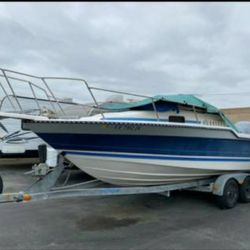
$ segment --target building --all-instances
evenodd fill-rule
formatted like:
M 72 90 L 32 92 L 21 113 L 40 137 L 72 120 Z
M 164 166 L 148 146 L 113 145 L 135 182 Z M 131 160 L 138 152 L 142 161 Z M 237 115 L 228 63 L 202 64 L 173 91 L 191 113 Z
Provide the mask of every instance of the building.
M 235 123 L 235 122 L 242 121 L 250 121 L 250 107 L 243 107 L 239 108 L 233 108 L 221 109 L 221 110 L 231 121 Z

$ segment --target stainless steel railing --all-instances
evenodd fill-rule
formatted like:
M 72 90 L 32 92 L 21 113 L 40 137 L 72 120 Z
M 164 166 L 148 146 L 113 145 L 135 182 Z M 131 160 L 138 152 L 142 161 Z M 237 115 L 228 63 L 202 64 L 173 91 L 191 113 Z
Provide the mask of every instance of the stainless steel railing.
M 131 93 L 120 91 L 111 90 L 103 88 L 94 87 L 90 86 L 86 80 L 80 78 L 60 77 L 41 77 L 12 70 L 0 68 L 0 72 L 3 72 L 0 75 L 0 87 L 5 95 L 0 102 L 0 111 L 2 108 L 3 102 L 7 99 L 16 112 L 21 113 L 25 113 L 24 108 L 19 100 L 22 98 L 31 98 L 35 101 L 38 110 L 42 111 L 39 102 L 42 99 L 37 96 L 37 90 L 42 91 L 45 95 L 47 99 L 43 99 L 43 101 L 46 100 L 50 105 L 53 110 L 56 111 L 56 105 L 61 112 L 65 114 L 63 107 L 63 101 L 58 98 L 56 94 L 49 85 L 49 81 L 56 81 L 60 80 L 65 81 L 73 81 L 81 83 L 85 86 L 89 94 L 93 101 L 94 107 L 98 109 L 104 119 L 106 110 L 102 108 L 93 92 L 96 91 L 101 91 L 118 94 L 134 96 L 134 97 L 147 98 L 151 99 L 153 110 L 158 121 L 159 119 L 159 115 L 155 105 L 154 98 L 149 96 Z M 30 97 L 23 95 L 17 95 L 15 87 L 13 81 L 24 83 L 28 85 L 32 93 L 32 97 Z M 7 89 L 8 88 L 4 87 L 3 80 L 7 84 L 10 93 L 8 93 Z M 41 84 L 34 83 L 34 80 L 39 80 Z M 78 105 L 78 103 L 70 102 L 74 105 Z M 14 103 L 12 99 L 16 100 L 14 105 Z

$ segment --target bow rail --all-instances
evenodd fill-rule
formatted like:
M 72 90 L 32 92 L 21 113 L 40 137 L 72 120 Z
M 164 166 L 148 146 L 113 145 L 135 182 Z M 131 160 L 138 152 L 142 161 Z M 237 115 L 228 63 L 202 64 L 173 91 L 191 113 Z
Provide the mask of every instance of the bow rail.
M 8 100 L 15 113 L 26 113 L 25 108 L 21 101 L 25 99 L 28 100 L 34 100 L 36 104 L 39 115 L 41 115 L 43 111 L 40 102 L 47 102 L 55 113 L 59 110 L 62 114 L 66 114 L 64 106 L 65 104 L 70 105 L 77 105 L 88 106 L 92 108 L 96 108 L 104 119 L 105 117 L 105 110 L 100 106 L 101 102 L 98 102 L 96 95 L 95 96 L 94 91 L 100 91 L 125 95 L 129 95 L 135 97 L 145 98 L 149 98 L 152 100 L 152 104 L 157 120 L 159 120 L 159 115 L 156 108 L 153 97 L 120 91 L 111 90 L 103 88 L 94 87 L 90 86 L 86 80 L 81 78 L 61 77 L 42 77 L 7 69 L 0 68 L 0 88 L 3 92 L 4 96 L 0 102 L 0 110 L 4 109 L 2 104 Z M 77 82 L 83 85 L 87 91 L 92 101 L 92 105 L 86 104 L 70 101 L 65 101 L 57 97 L 57 93 L 50 88 L 50 81 L 70 81 Z M 21 95 L 17 93 L 18 86 L 17 88 L 16 82 L 26 84 L 29 88 L 31 92 L 32 96 L 28 96 L 26 93 Z M 45 98 L 39 97 L 38 93 L 39 91 L 44 94 Z

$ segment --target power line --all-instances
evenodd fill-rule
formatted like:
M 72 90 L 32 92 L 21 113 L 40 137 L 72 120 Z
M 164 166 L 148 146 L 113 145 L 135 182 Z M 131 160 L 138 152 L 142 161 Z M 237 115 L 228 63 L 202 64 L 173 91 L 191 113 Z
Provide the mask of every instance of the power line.
M 206 95 L 215 96 L 232 95 L 250 95 L 250 92 L 240 92 L 236 93 L 203 93 L 205 94 L 199 93 L 195 93 L 192 95 L 203 96 L 208 96 Z

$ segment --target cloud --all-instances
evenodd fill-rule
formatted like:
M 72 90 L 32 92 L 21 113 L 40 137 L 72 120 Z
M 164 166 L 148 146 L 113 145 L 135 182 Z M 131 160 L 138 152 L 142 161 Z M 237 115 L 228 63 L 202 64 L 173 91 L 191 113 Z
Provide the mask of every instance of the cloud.
M 1 66 L 40 75 L 59 75 L 81 77 L 87 79 L 91 84 L 112 89 L 121 90 L 151 95 L 162 93 L 196 93 L 203 94 L 203 98 L 221 107 L 234 106 L 250 106 L 247 96 L 224 96 L 207 95 L 212 93 L 250 92 L 250 56 L 249 45 L 250 33 L 248 28 L 250 21 L 250 3 L 81 3 L 76 3 L 0 3 L 0 50 Z

